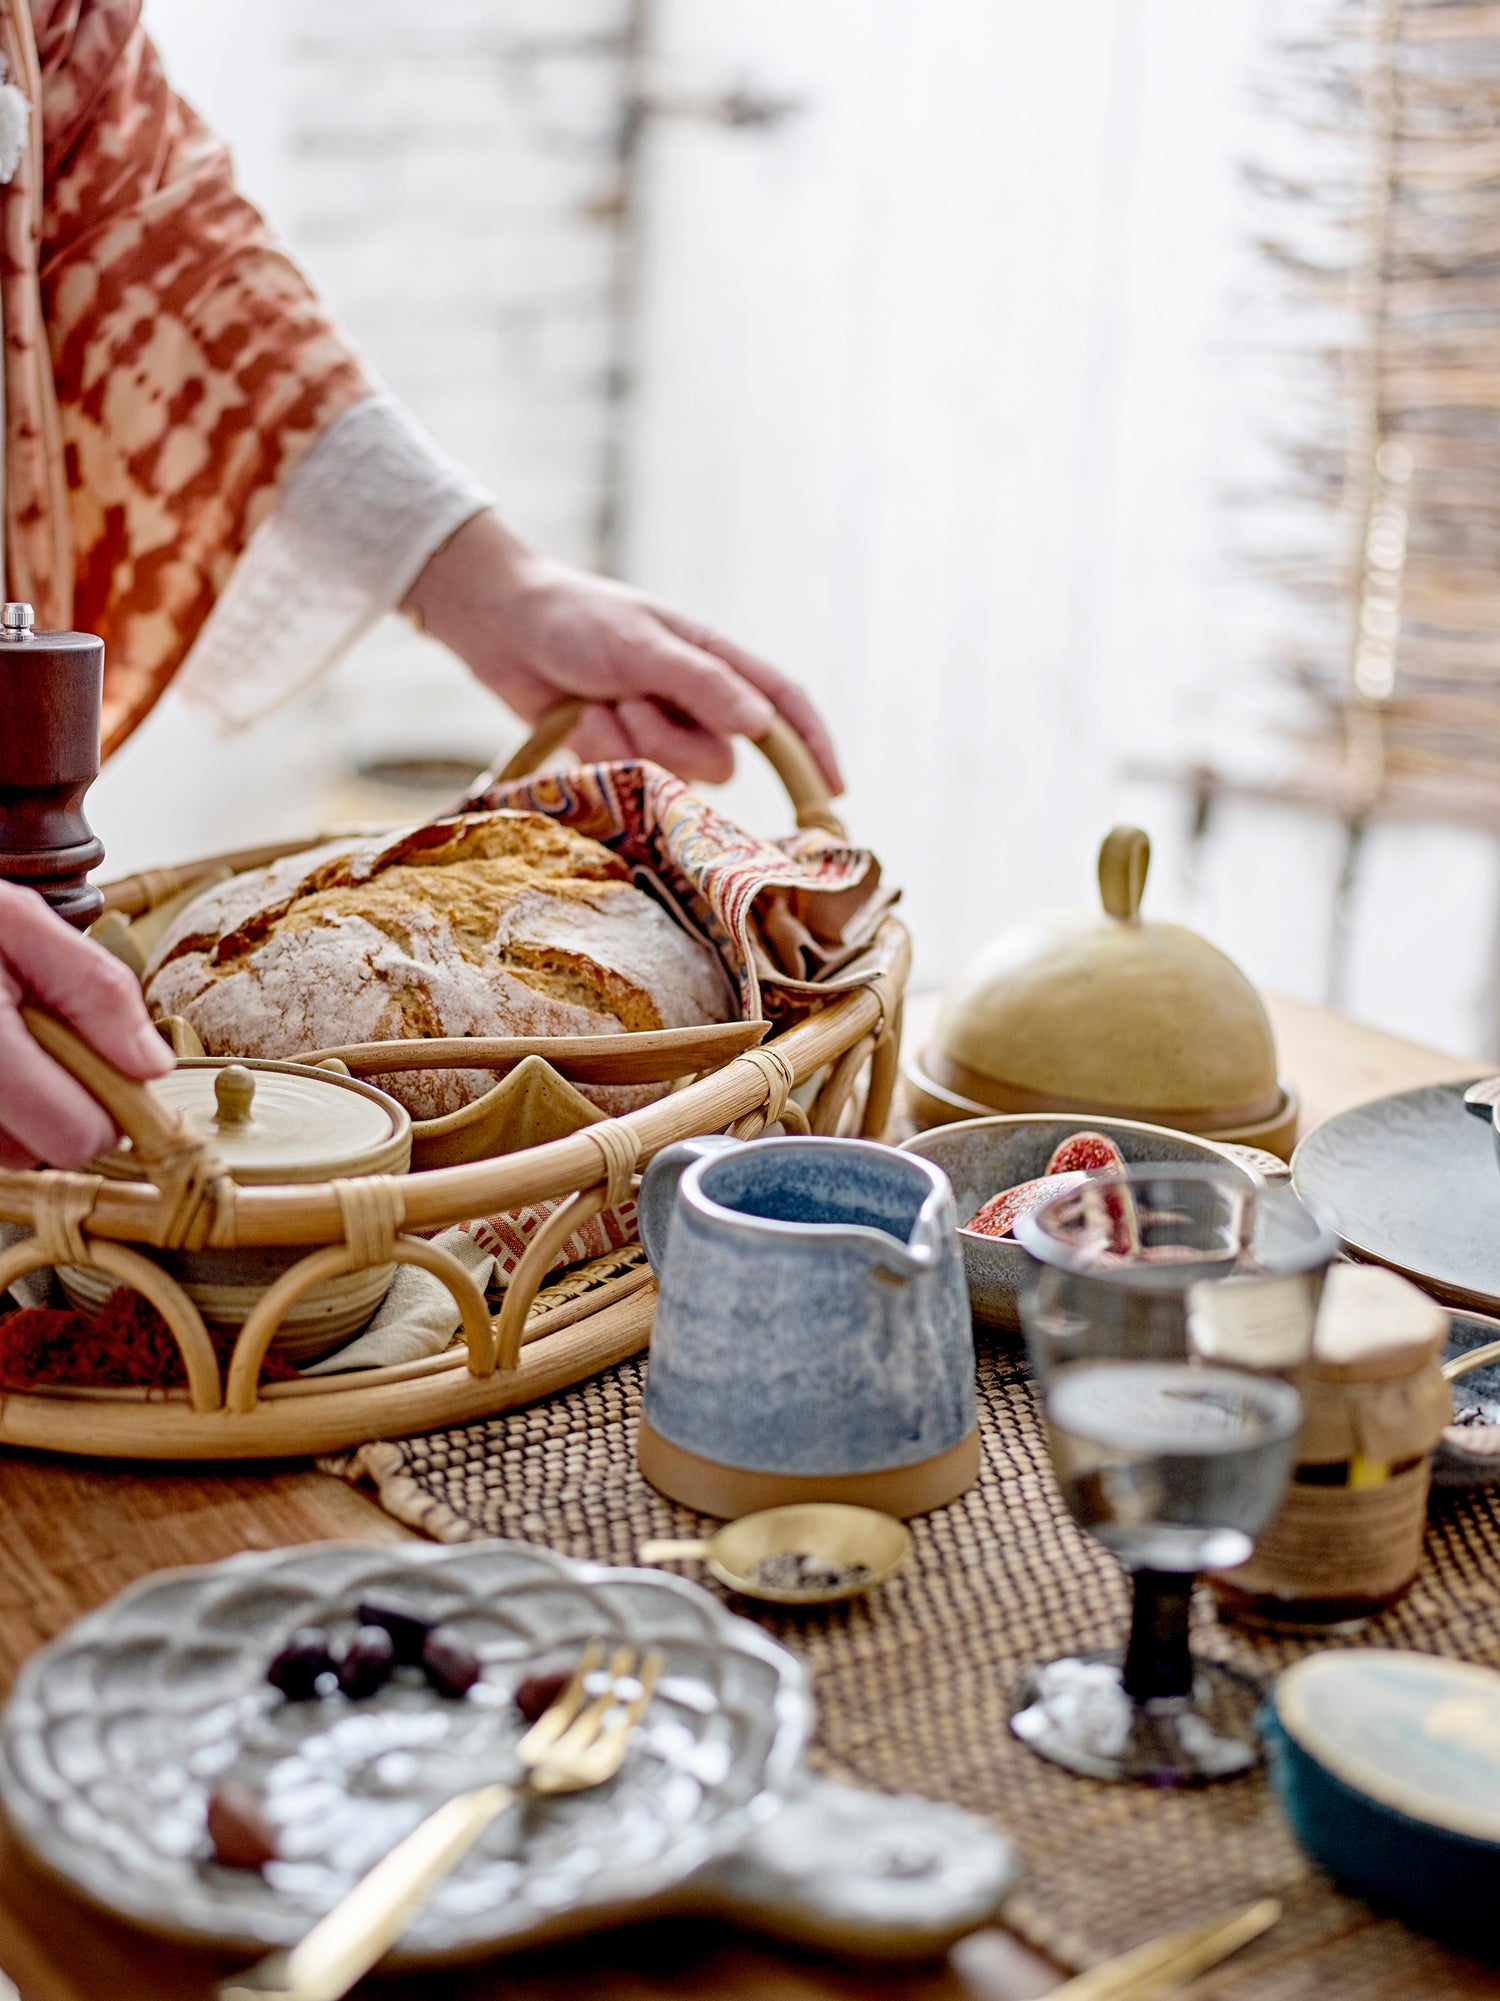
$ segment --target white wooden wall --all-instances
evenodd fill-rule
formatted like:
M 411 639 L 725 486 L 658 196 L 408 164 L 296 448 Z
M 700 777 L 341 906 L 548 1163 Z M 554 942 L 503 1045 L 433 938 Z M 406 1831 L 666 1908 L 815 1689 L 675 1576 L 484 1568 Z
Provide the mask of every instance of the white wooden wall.
M 1157 843 L 1150 907 L 1205 928 L 1265 984 L 1321 994 L 1340 835 L 1313 817 L 1225 807 L 1192 896 L 1178 875 L 1185 802 L 1124 778 L 1131 761 L 1194 756 L 1207 741 L 1242 757 L 1245 704 L 1228 698 L 1261 661 L 1225 567 L 1223 498 L 1253 428 L 1274 422 L 1238 357 L 1246 304 L 1263 277 L 1248 260 L 1236 164 L 1256 142 L 1249 83 L 1271 33 L 1307 17 L 1298 0 L 661 0 L 656 53 L 667 67 L 802 99 L 802 114 L 767 132 L 663 123 L 649 149 L 629 568 L 749 639 L 807 679 L 834 718 L 852 779 L 847 816 L 906 887 L 923 981 L 937 982 L 1018 911 L 1089 898 L 1096 842 L 1115 817 L 1139 819 Z M 1490 1035 L 1484 1005 L 1496 891 L 1494 848 L 1478 837 L 1406 829 L 1373 835 L 1357 907 L 1348 1001 L 1370 1019 L 1467 1049 Z
M 1114 818 L 1138 818 L 1158 847 L 1150 906 L 1205 928 L 1265 984 L 1320 994 L 1340 838 L 1326 821 L 1225 807 L 1193 889 L 1179 870 L 1186 803 L 1124 777 L 1130 762 L 1245 747 L 1244 688 L 1260 642 L 1225 571 L 1222 496 L 1267 408 L 1236 356 L 1253 285 L 1234 165 L 1255 144 L 1249 82 L 1273 29 L 1301 19 L 1301 0 L 655 0 L 654 72 L 680 92 L 747 84 L 801 106 L 778 125 L 734 129 L 681 117 L 655 121 L 643 150 L 625 550 L 627 572 L 719 622 L 808 681 L 834 720 L 851 779 L 848 820 L 906 887 L 923 982 L 935 983 L 1019 911 L 1090 897 L 1093 849 Z M 565 554 L 587 557 L 604 465 L 612 244 L 597 198 L 610 187 L 625 0 L 428 0 L 419 25 L 393 0 L 148 0 L 148 17 L 182 86 L 232 136 L 246 181 L 291 238 L 379 369 L 496 488 L 513 517 Z M 100 782 L 95 816 L 122 868 L 320 821 L 350 758 L 395 749 L 491 748 L 508 726 L 451 663 L 393 623 L 360 649 L 324 694 L 226 748 L 169 703 Z M 1459 1048 L 1486 1042 L 1496 857 L 1479 838 L 1406 829 L 1374 835 L 1358 899 L 1348 1001 L 1365 1016 Z M 746 772 L 730 801 L 766 827 L 783 818 L 770 780 Z

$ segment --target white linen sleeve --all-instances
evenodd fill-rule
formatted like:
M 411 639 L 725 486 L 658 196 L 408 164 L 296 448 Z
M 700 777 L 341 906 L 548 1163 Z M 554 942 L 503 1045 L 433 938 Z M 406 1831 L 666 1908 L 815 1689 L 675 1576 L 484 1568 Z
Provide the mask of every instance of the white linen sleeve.
M 432 555 L 462 524 L 491 503 L 493 496 L 447 455 L 395 396 L 379 392 L 348 408 L 320 435 L 296 470 L 272 512 L 254 532 L 173 683 L 184 698 L 228 732 L 248 726 L 314 681 L 381 616 L 397 606 Z

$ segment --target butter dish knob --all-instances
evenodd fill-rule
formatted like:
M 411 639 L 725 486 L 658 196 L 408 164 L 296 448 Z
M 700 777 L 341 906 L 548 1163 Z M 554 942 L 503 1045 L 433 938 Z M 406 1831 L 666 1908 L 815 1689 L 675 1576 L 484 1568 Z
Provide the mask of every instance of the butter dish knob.
M 251 1118 L 256 1081 L 250 1070 L 239 1064 L 229 1064 L 215 1077 L 216 1124 L 221 1128 L 246 1124 Z
M 1118 825 L 1106 836 L 1099 853 L 1098 876 L 1103 907 L 1109 916 L 1125 922 L 1137 922 L 1150 859 L 1149 836 L 1142 829 Z

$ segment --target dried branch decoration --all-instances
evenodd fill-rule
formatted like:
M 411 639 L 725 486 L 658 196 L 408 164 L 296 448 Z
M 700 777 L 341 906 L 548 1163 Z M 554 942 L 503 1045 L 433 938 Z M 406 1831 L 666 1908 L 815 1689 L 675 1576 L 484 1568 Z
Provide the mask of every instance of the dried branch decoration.
M 1322 30 L 1284 50 L 1276 98 L 1296 121 L 1299 158 L 1286 172 L 1256 176 L 1276 204 L 1277 224 L 1264 244 L 1320 383 L 1278 443 L 1277 548 L 1265 567 L 1300 610 L 1282 661 L 1306 699 L 1300 735 L 1311 766 L 1303 780 L 1354 823 L 1387 809 L 1500 826 L 1500 6 L 1457 0 L 1347 0 L 1330 11 Z

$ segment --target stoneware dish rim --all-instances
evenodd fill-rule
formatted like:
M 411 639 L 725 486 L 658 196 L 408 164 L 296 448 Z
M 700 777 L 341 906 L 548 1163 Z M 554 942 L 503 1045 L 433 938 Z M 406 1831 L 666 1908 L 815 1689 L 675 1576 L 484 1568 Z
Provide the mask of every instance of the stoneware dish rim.
M 920 1265 L 925 1265 L 934 1253 L 929 1245 L 914 1242 L 925 1225 L 928 1236 L 939 1230 L 941 1205 L 952 1195 L 945 1172 L 924 1157 L 877 1141 L 836 1136 L 797 1134 L 747 1140 L 702 1153 L 684 1169 L 678 1183 L 679 1199 L 713 1224 L 777 1235 L 788 1234 L 826 1242 L 833 1238 L 871 1245 L 885 1253 L 893 1246 Z M 898 1161 L 919 1167 L 921 1177 L 928 1184 L 905 1240 L 875 1226 L 855 1223 L 802 1222 L 789 1218 L 763 1216 L 716 1201 L 702 1185 L 709 1172 L 751 1153 L 791 1148 L 801 1152 L 811 1148 Z

